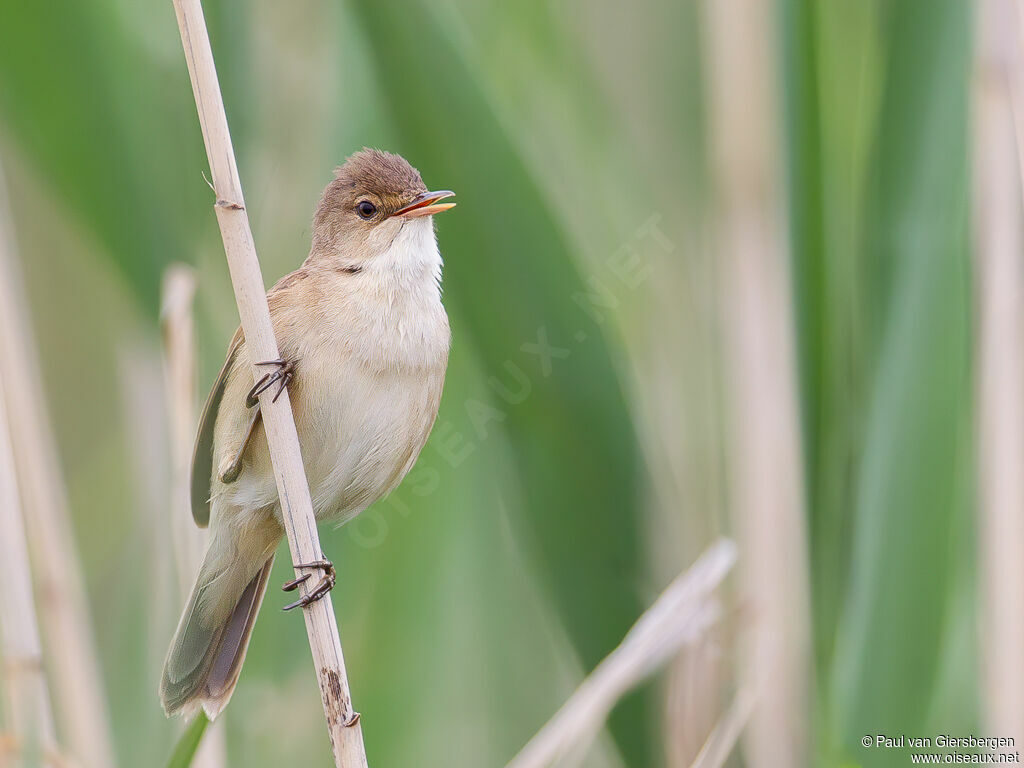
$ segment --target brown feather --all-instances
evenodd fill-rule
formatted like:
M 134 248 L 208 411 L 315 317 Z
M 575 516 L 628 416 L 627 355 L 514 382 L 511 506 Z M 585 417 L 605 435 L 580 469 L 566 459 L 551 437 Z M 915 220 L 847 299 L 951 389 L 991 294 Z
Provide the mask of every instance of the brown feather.
M 240 327 L 235 333 L 228 350 L 225 362 L 209 394 L 202 413 L 193 453 L 191 468 L 191 507 L 194 520 L 201 529 L 209 524 L 210 512 L 211 480 L 213 464 L 214 427 L 223 393 L 238 351 L 245 339 Z

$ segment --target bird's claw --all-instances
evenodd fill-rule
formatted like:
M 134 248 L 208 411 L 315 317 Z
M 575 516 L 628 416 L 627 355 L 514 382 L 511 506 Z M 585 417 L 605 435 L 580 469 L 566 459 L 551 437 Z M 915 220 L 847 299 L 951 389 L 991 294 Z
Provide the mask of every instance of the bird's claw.
M 258 380 L 249 391 L 246 397 L 246 406 L 251 408 L 257 405 L 259 395 L 271 387 L 275 382 L 279 382 L 278 388 L 271 402 L 276 402 L 282 393 L 294 377 L 295 366 L 292 362 L 281 359 L 263 361 L 255 364 L 262 366 L 277 366 L 276 370 L 267 373 Z
M 298 600 L 284 607 L 283 610 L 287 611 L 299 607 L 304 607 L 322 598 L 334 588 L 336 581 L 336 573 L 333 565 L 329 560 L 321 559 L 306 563 L 295 564 L 293 568 L 314 568 L 323 570 L 324 575 L 317 584 Z M 282 591 L 293 591 L 311 578 L 312 574 L 307 573 L 285 583 L 282 587 Z

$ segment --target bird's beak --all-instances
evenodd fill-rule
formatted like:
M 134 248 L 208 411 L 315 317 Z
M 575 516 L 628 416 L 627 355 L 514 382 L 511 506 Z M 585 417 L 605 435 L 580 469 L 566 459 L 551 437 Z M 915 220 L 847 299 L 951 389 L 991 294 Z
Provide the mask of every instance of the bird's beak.
M 445 211 L 455 207 L 456 203 L 437 203 L 443 199 L 454 196 L 454 192 L 446 190 L 421 193 L 412 202 L 394 212 L 393 216 L 400 216 L 404 218 L 411 218 L 431 215 Z

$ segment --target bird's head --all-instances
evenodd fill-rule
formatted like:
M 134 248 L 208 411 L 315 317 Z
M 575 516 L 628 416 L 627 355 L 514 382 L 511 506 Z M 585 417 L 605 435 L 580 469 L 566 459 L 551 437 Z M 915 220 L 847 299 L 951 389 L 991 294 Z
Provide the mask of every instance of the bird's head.
M 335 177 L 326 187 L 314 214 L 311 256 L 338 261 L 343 268 L 346 264 L 355 271 L 369 262 L 379 259 L 407 241 L 409 248 L 416 248 L 415 243 L 426 238 L 433 244 L 432 215 L 455 207 L 454 202 L 439 202 L 455 195 L 450 191 L 428 191 L 418 171 L 399 155 L 373 149 L 363 149 L 349 157 L 343 165 L 335 171 Z

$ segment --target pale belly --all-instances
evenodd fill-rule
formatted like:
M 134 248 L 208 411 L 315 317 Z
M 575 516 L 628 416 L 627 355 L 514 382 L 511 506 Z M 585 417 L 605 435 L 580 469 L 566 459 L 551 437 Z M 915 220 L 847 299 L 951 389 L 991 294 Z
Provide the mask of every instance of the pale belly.
M 415 369 L 373 375 L 360 365 L 350 361 L 312 370 L 308 361 L 299 361 L 294 382 L 288 387 L 315 514 L 318 520 L 347 521 L 396 487 L 414 463 L 428 437 L 438 409 L 444 378 L 443 366 L 433 370 Z M 224 488 L 224 500 L 234 507 L 265 508 L 273 506 L 273 515 L 281 517 L 265 436 L 261 429 L 249 451 L 251 458 L 236 482 Z
M 439 407 L 451 335 L 437 284 L 440 262 L 429 223 L 403 228 L 405 240 L 396 239 L 393 251 L 377 259 L 381 264 L 358 278 L 326 270 L 294 283 L 290 301 L 271 300 L 271 312 L 283 356 L 295 363 L 295 376 L 288 388 L 316 518 L 346 521 L 395 488 L 414 463 L 428 437 Z M 247 449 L 240 476 L 231 484 L 220 483 L 217 469 L 212 482 L 213 516 L 223 507 L 249 511 L 264 510 L 280 518 L 278 496 L 264 432 L 260 428 Z M 214 469 L 233 461 L 251 416 L 243 404 L 253 378 L 247 365 L 234 370 L 225 388 L 215 430 Z M 238 360 L 248 359 L 241 347 Z
M 321 373 L 332 384 L 312 398 L 306 390 L 297 393 L 296 420 L 316 518 L 347 520 L 395 488 L 413 465 L 427 439 L 436 416 L 443 384 L 443 369 L 429 372 L 419 370 L 370 375 L 362 366 L 351 363 L 343 370 Z

